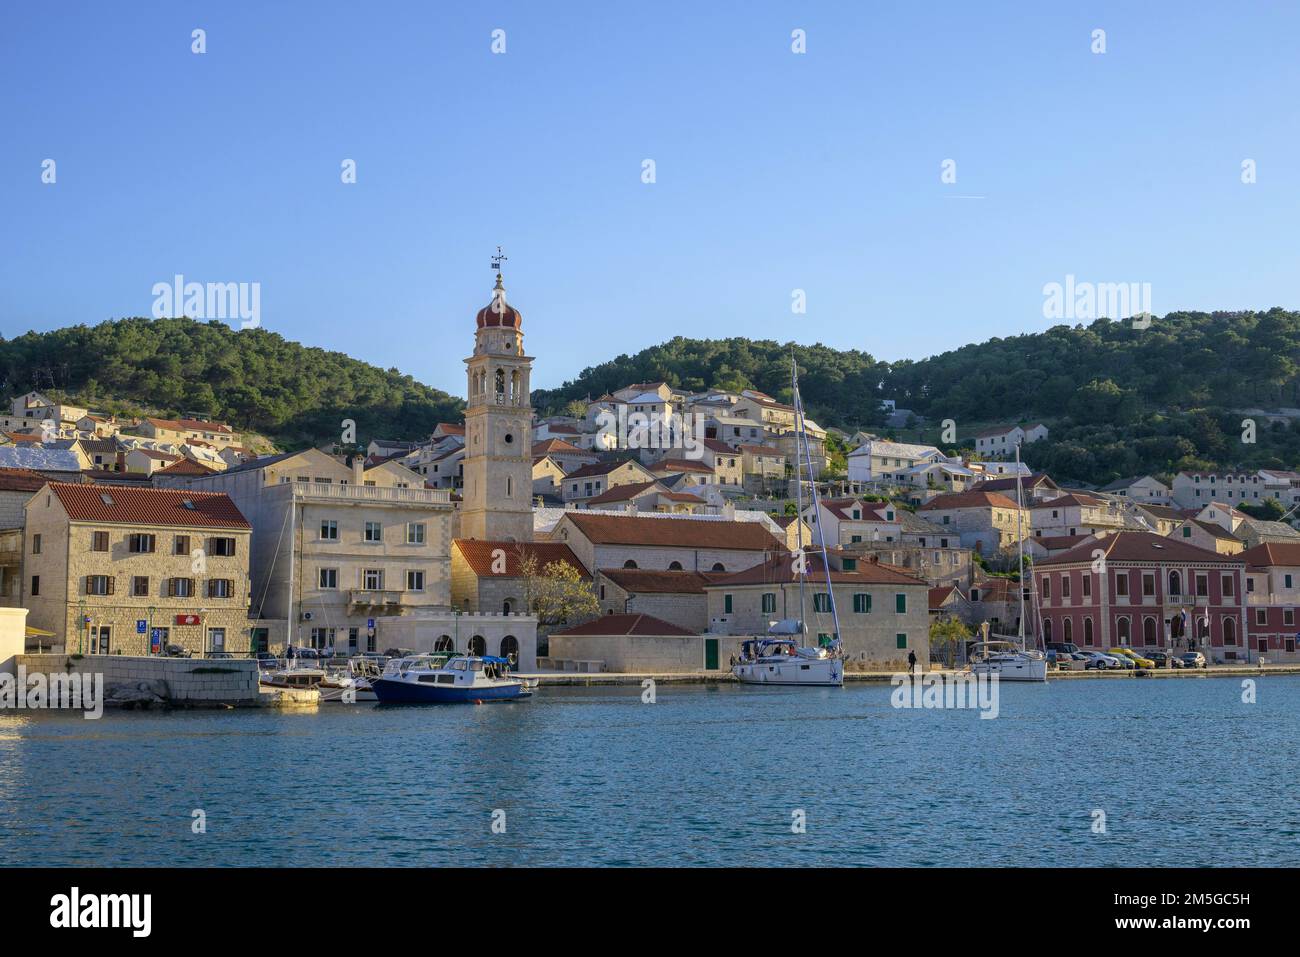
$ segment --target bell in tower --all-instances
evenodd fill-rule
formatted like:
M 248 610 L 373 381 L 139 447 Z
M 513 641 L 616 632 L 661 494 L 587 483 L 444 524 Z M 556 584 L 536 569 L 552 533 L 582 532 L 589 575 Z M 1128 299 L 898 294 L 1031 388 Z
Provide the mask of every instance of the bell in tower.
M 477 312 L 474 353 L 466 360 L 468 381 L 468 403 L 466 414 L 463 500 L 460 513 L 460 538 L 525 542 L 533 539 L 530 376 L 532 358 L 524 354 L 521 313 L 507 301 L 500 266 L 505 257 L 498 252 L 492 263 L 497 273 L 491 301 Z

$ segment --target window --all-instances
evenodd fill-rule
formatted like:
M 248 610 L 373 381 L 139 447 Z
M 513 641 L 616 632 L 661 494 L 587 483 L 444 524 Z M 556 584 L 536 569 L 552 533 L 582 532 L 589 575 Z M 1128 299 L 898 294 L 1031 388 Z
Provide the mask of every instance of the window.
M 855 571 L 857 567 L 857 559 L 845 558 L 842 561 L 842 569 L 845 571 Z
M 896 594 L 896 613 L 903 614 L 907 612 L 907 597 L 905 593 Z
M 624 562 L 623 569 L 635 569 L 638 567 L 635 561 L 630 559 Z
M 370 543 L 377 543 L 382 541 L 382 528 L 381 523 L 367 521 L 364 526 L 364 541 Z
M 425 579 L 425 572 L 421 570 L 408 570 L 406 574 L 406 588 L 410 591 L 420 592 L 424 591 Z M 508 606 L 505 613 L 509 613 Z
M 1229 597 L 1234 595 L 1234 577 L 1231 575 L 1221 575 L 1222 596 Z
M 193 597 L 194 593 L 194 584 L 193 579 L 187 578 L 170 578 L 168 581 L 168 597 L 182 597 L 184 598 Z
M 379 590 L 383 588 L 383 573 L 382 569 L 365 569 L 363 572 L 363 587 L 368 590 Z
M 40 576 L 32 576 L 30 592 L 32 596 L 40 596 Z
M 209 579 L 207 585 L 207 597 L 212 598 L 229 598 L 233 597 L 233 581 L 228 579 Z
M 1120 617 L 1117 622 L 1117 635 L 1120 646 L 1127 646 L 1131 643 L 1130 632 L 1130 620 L 1126 617 Z
M 1192 528 L 1189 526 L 1184 526 L 1182 530 L 1182 537 L 1187 538 L 1191 538 L 1192 534 Z
M 104 531 L 96 531 L 92 533 L 92 551 L 103 552 L 109 551 L 109 539 L 108 532 Z
M 114 593 L 114 578 L 111 576 L 99 575 L 90 575 L 86 577 L 85 586 L 87 595 L 107 596 Z
M 1286 574 L 1284 577 L 1284 588 L 1290 589 L 1293 587 L 1292 576 L 1291 574 Z
M 1286 626 L 1294 626 L 1294 608 L 1286 608 L 1283 612 L 1283 624 Z
M 1087 573 L 1082 575 L 1081 584 L 1081 591 L 1082 597 L 1087 598 L 1091 596 L 1091 575 Z
M 1155 619 L 1151 617 L 1147 617 L 1143 619 L 1143 633 L 1144 643 L 1149 646 L 1157 644 L 1157 629 Z
M 149 594 L 149 584 L 150 580 L 148 576 L 134 576 L 132 579 L 132 596 L 137 597 L 147 597 Z
M 190 555 L 190 537 L 186 535 L 178 535 L 174 537 L 173 552 L 174 555 Z
M 1042 587 L 1042 598 L 1046 600 L 1051 598 L 1050 576 L 1045 575 L 1041 577 Z
M 1208 596 L 1208 576 L 1203 574 L 1196 575 L 1196 596 L 1201 597 Z
M 821 592 L 814 593 L 813 607 L 815 612 L 822 613 L 829 613 L 831 605 L 829 593 Z
M 1062 599 L 1071 597 L 1071 582 L 1069 573 L 1063 573 L 1061 580 L 1061 595 Z
M 853 612 L 861 614 L 870 613 L 872 609 L 871 596 L 869 593 L 856 593 L 853 597 Z
M 733 610 L 733 596 L 730 594 L 724 594 L 723 598 L 724 602 L 724 614 L 731 614 Z
M 1067 618 L 1063 620 L 1062 639 L 1065 643 L 1070 643 L 1073 641 L 1072 630 L 1072 619 Z
M 673 571 L 679 571 L 684 569 L 680 562 L 676 561 L 672 561 L 668 567 L 668 570 Z
M 236 541 L 233 537 L 213 537 L 208 540 L 208 554 L 212 556 L 223 557 L 232 557 L 235 555 Z
M 32 554 L 41 554 L 42 537 L 41 534 L 37 533 L 32 536 Z
M 338 570 L 334 568 L 319 568 L 318 580 L 319 588 L 324 589 L 336 589 L 338 586 Z
M 1083 623 L 1084 645 L 1091 645 L 1094 643 L 1093 636 L 1093 623 L 1091 618 L 1084 618 Z
M 1155 594 L 1155 578 L 1153 574 L 1145 573 L 1142 576 L 1142 593 L 1144 597 L 1153 597 Z
M 897 649 L 902 650 L 907 648 L 907 637 L 905 633 L 898 633 L 896 636 L 896 645 Z
M 426 538 L 426 525 L 423 523 L 408 523 L 406 540 L 408 544 L 421 545 L 425 544 Z
M 337 541 L 339 537 L 338 530 L 338 525 L 336 520 L 322 520 L 320 524 L 320 540 L 325 541 Z
M 350 652 L 355 652 L 358 647 L 359 628 L 355 627 L 350 627 L 348 630 L 348 647 Z
M 128 535 L 128 551 L 131 553 L 153 553 L 155 550 L 155 538 L 154 534 L 138 533 Z
M 1181 594 L 1181 578 L 1179 572 L 1175 571 L 1170 571 L 1169 576 L 1169 583 L 1168 588 L 1170 596 L 1177 596 Z
M 1115 581 L 1116 587 L 1116 592 L 1117 596 L 1127 596 L 1129 592 L 1129 576 L 1127 572 L 1117 572 Z
M 1267 623 L 1267 610 L 1263 608 L 1258 608 L 1255 615 L 1256 619 L 1256 626 L 1265 626 Z
M 1224 645 L 1237 645 L 1235 620 L 1226 616 L 1223 620 L 1223 641 Z
M 763 614 L 774 614 L 776 610 L 776 593 L 763 593 L 761 600 L 761 610 Z
M 717 572 L 724 572 L 726 571 L 724 563 L 719 562 L 715 562 L 710 571 Z

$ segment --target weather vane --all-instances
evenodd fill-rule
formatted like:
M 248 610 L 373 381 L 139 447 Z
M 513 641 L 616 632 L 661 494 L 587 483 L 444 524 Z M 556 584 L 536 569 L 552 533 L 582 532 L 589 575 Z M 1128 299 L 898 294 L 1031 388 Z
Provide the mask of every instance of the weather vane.
M 502 253 L 502 247 L 498 246 L 496 255 L 492 257 L 492 269 L 499 274 L 501 271 L 501 263 L 509 258 Z

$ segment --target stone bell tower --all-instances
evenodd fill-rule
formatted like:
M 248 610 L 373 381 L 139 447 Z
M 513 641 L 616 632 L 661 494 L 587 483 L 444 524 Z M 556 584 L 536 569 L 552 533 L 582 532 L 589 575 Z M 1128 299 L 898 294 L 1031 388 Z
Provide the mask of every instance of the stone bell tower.
M 492 301 L 478 312 L 474 354 L 466 359 L 468 379 L 468 402 L 465 418 L 465 443 L 463 500 L 460 512 L 460 538 L 532 542 L 533 536 L 530 377 L 532 358 L 524 354 L 520 312 L 507 302 L 500 268 L 502 256 L 493 258 L 498 271 Z

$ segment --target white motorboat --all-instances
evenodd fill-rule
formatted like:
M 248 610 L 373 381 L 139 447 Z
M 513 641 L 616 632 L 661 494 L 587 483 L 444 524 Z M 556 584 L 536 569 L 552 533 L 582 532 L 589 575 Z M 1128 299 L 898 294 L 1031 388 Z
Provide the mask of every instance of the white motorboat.
M 509 661 L 504 658 L 489 656 L 452 656 L 433 654 L 392 660 L 388 663 L 383 674 L 371 684 L 380 704 L 482 703 L 490 701 L 514 700 L 531 696 L 521 681 L 509 674 Z

